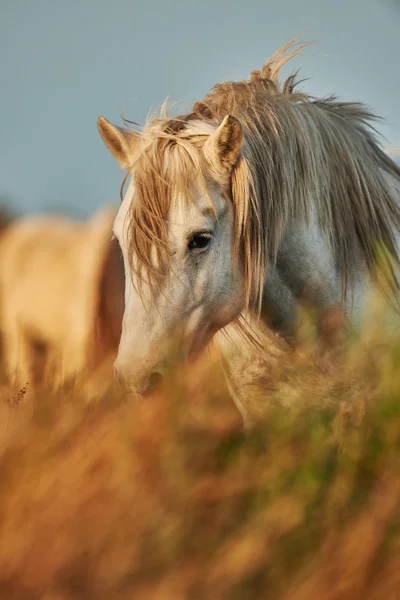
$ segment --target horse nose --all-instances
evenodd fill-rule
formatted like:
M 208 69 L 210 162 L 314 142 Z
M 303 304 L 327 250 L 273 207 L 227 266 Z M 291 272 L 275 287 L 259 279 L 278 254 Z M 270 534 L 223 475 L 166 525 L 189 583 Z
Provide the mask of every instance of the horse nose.
M 146 395 L 150 393 L 155 391 L 161 384 L 164 378 L 162 371 L 154 371 L 148 376 L 136 382 L 132 382 L 127 380 L 123 373 L 118 367 L 114 365 L 114 377 L 117 387 L 127 390 L 131 390 L 141 395 Z

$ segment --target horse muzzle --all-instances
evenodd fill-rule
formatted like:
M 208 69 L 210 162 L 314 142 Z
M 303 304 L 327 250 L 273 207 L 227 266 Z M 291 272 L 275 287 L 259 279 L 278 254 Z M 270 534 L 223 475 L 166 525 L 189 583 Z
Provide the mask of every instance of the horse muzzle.
M 160 388 L 164 379 L 164 375 L 161 370 L 157 369 L 152 370 L 149 374 L 140 376 L 135 376 L 132 371 L 121 368 L 116 361 L 114 364 L 114 376 L 117 387 L 128 394 L 132 394 L 136 396 L 146 396 Z

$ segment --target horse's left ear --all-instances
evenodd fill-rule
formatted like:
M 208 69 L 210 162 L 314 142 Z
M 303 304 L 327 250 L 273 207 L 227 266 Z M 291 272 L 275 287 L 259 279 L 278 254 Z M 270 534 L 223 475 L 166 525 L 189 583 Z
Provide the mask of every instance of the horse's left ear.
M 213 154 L 212 158 L 216 159 L 220 166 L 226 169 L 231 170 L 236 163 L 239 157 L 243 140 L 243 133 L 241 125 L 237 118 L 228 114 L 224 118 L 220 125 L 210 136 L 206 143 L 205 152 Z

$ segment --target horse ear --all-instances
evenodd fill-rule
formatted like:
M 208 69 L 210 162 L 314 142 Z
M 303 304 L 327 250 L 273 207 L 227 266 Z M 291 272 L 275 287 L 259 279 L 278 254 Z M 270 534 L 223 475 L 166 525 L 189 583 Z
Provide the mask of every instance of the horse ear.
M 236 163 L 239 157 L 243 140 L 243 133 L 241 125 L 237 118 L 228 114 L 224 118 L 220 125 L 210 136 L 206 143 L 207 148 L 204 149 L 206 153 L 210 152 L 217 161 L 224 169 L 231 170 Z
M 138 138 L 138 134 L 130 130 L 120 128 L 112 124 L 105 117 L 99 117 L 97 123 L 99 132 L 105 144 L 113 155 L 116 160 L 120 163 L 123 168 L 127 168 L 131 165 L 134 152 L 134 148 Z

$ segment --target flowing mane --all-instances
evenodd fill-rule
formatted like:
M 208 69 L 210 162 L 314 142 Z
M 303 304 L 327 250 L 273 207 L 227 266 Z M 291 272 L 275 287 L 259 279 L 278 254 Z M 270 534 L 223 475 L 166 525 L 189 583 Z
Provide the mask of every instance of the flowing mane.
M 259 305 L 268 261 L 275 261 L 283 232 L 292 221 L 309 223 L 316 218 L 332 249 L 345 290 L 359 268 L 361 259 L 373 274 L 377 247 L 383 245 L 393 260 L 398 261 L 394 234 L 400 227 L 400 210 L 386 174 L 400 184 L 400 169 L 378 146 L 377 135 L 372 123 L 378 119 L 361 104 L 340 102 L 334 97 L 318 99 L 297 91 L 297 73 L 291 76 L 281 85 L 279 81 L 280 70 L 287 61 L 301 53 L 306 44 L 294 44 L 292 40 L 273 55 L 260 70 L 251 72 L 250 81 L 230 82 L 216 85 L 202 101 L 195 104 L 191 113 L 172 118 L 163 110 L 148 120 L 142 131 L 131 134 L 137 137 L 136 154 L 128 172 L 135 186 L 135 199 L 130 208 L 130 239 L 132 268 L 152 281 L 159 281 L 168 265 L 167 219 L 172 200 L 178 192 L 190 201 L 193 193 L 193 182 L 198 180 L 206 192 L 206 182 L 212 173 L 212 165 L 208 164 L 202 149 L 210 133 L 229 113 L 238 119 L 245 133 L 242 153 L 232 172 L 231 193 L 235 211 L 235 234 L 234 257 L 242 261 L 248 304 Z M 391 277 L 391 288 L 398 290 L 399 282 Z

